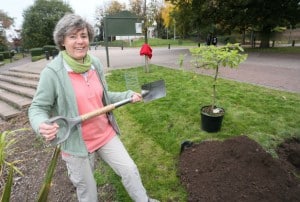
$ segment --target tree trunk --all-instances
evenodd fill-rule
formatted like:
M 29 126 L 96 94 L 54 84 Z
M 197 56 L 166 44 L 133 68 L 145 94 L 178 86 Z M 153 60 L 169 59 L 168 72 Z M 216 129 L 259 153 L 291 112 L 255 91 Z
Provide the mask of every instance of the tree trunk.
M 242 44 L 245 45 L 246 43 L 246 33 L 245 29 L 243 30 L 242 31 Z
M 264 27 L 261 32 L 261 39 L 260 48 L 268 48 L 270 47 L 269 40 L 270 42 L 271 31 L 270 27 Z
M 217 65 L 214 78 L 213 85 L 213 93 L 212 98 L 211 113 L 215 107 L 216 103 L 216 84 L 218 75 L 219 65 Z

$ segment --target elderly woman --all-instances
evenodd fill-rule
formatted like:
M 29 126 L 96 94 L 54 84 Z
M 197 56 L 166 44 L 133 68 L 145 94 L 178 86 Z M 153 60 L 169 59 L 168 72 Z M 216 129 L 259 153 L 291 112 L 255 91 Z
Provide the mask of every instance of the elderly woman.
M 56 116 L 75 117 L 102 107 L 108 104 L 117 102 L 131 97 L 133 102 L 137 102 L 142 99 L 140 94 L 132 91 L 120 92 L 112 92 L 108 91 L 103 72 L 103 67 L 99 60 L 88 53 L 89 47 L 89 43 L 93 38 L 93 27 L 79 16 L 74 14 L 66 14 L 57 24 L 53 34 L 55 43 L 59 47 L 60 51 L 59 55 L 46 66 L 41 73 L 39 84 L 28 113 L 31 124 L 36 133 L 41 135 L 46 141 L 50 141 L 61 135 L 59 131 L 59 126 L 57 123 L 49 124 L 46 123 L 50 116 Z M 76 189 L 78 200 L 82 202 L 98 202 L 96 183 L 93 176 L 95 153 L 99 154 L 102 159 L 122 178 L 122 182 L 132 200 L 140 202 L 157 201 L 149 198 L 143 185 L 136 165 L 129 155 L 118 136 L 119 130 L 112 113 L 95 117 L 80 124 L 71 131 L 71 135 L 61 146 L 63 159 L 66 163 L 69 177 Z

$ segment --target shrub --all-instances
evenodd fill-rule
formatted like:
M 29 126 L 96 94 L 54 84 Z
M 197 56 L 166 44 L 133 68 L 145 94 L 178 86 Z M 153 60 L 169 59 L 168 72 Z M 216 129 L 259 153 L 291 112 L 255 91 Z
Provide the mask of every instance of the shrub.
M 4 55 L 2 54 L 0 54 L 0 61 L 4 61 Z
M 3 172 L 6 168 L 6 166 L 10 166 L 16 171 L 20 174 L 23 175 L 15 165 L 16 163 L 20 162 L 19 160 L 11 162 L 9 162 L 7 161 L 7 157 L 8 155 L 13 153 L 15 148 L 12 146 L 18 141 L 14 138 L 8 139 L 7 136 L 16 132 L 19 130 L 15 130 L 17 131 L 10 131 L 12 132 L 6 131 L 0 134 L 0 177 L 1 177 Z M 24 130 L 25 129 L 20 129 L 19 131 L 22 130 Z
M 29 50 L 31 51 L 30 52 L 32 57 L 44 55 L 44 51 L 43 48 L 33 48 Z
M 53 56 L 53 52 L 55 55 L 55 53 L 59 51 L 58 50 L 56 46 L 52 45 L 45 45 L 44 47 L 43 45 L 44 54 L 47 50 L 49 52 L 50 56 Z
M 3 51 L 5 52 L 0 52 L 0 54 L 3 54 L 4 59 L 9 59 L 10 57 L 10 52 L 8 51 Z
M 0 196 L 0 201 L 9 201 L 13 184 L 13 174 L 15 170 L 18 173 L 22 176 L 23 176 L 22 172 L 17 168 L 16 164 L 22 161 L 23 160 L 8 161 L 8 156 L 14 154 L 14 153 L 16 149 L 14 146 L 17 142 L 17 140 L 14 136 L 9 138 L 8 136 L 10 136 L 17 132 L 22 131 L 29 130 L 24 128 L 25 129 L 20 129 L 13 131 L 5 131 L 1 133 L 0 134 L 0 179 L 2 182 L 4 177 L 3 175 L 4 173 L 8 173 L 8 178 L 1 197 Z
M 0 43 L 0 52 L 3 52 L 7 50 L 8 49 L 6 45 Z

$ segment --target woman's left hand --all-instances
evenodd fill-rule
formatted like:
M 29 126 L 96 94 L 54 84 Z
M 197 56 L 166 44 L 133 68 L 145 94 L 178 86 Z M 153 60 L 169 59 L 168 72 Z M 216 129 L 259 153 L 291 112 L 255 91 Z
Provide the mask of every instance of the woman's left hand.
M 138 102 L 142 100 L 142 95 L 139 93 L 134 93 L 132 96 L 132 103 Z

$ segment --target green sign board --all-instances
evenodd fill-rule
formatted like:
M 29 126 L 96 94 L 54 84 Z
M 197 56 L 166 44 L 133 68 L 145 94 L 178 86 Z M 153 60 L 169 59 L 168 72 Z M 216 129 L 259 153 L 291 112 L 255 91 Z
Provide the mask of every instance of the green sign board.
M 142 34 L 142 25 L 137 16 L 134 14 L 128 11 L 121 11 L 121 12 L 111 15 L 104 17 L 104 36 L 106 47 L 107 64 L 108 68 L 110 66 L 109 61 L 108 44 L 108 40 L 107 40 L 109 36 L 129 36 L 138 35 Z
M 141 30 L 142 25 L 139 21 L 137 16 L 135 14 L 131 13 L 128 11 L 123 11 L 114 15 L 110 15 L 105 17 L 104 20 L 104 29 L 106 36 L 127 36 L 138 35 L 142 33 L 142 28 Z

